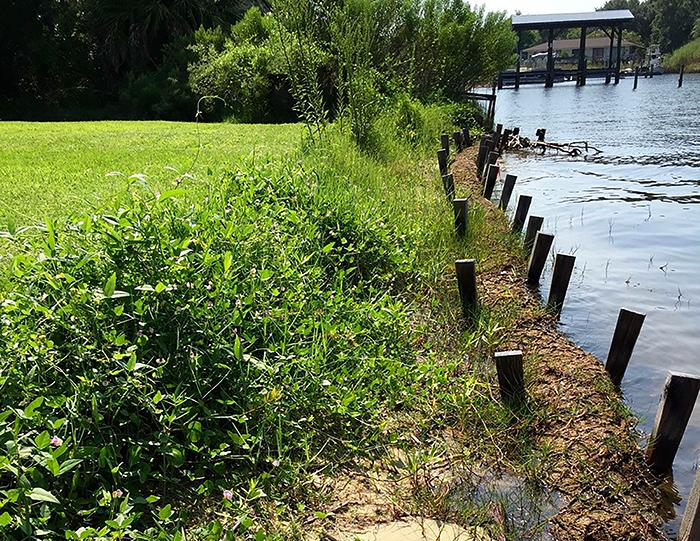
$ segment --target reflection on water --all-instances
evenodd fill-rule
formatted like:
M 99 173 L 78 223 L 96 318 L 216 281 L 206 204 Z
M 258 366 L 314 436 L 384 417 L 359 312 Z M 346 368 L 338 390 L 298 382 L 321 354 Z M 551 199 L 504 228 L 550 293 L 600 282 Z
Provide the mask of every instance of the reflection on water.
M 547 138 L 559 142 L 586 140 L 604 152 L 595 156 L 573 158 L 553 155 L 508 154 L 504 168 L 518 176 L 516 192 L 533 196 L 531 214 L 545 216 L 544 230 L 555 233 L 555 251 L 576 254 L 576 267 L 562 316 L 563 329 L 583 347 L 604 360 L 621 306 L 648 314 L 622 387 L 631 408 L 642 417 L 642 429 L 650 431 L 666 374 L 670 370 L 700 374 L 700 76 L 686 75 L 684 86 L 678 90 L 675 75 L 641 79 L 635 92 L 630 78 L 615 86 L 590 82 L 585 88 L 563 85 L 548 90 L 536 85 L 498 92 L 497 121 L 508 127 L 520 126 L 522 135 L 533 136 L 537 128 L 547 128 Z M 674 479 L 682 501 L 676 510 L 680 516 L 691 487 L 700 450 L 700 403 L 692 416 L 675 462 Z M 546 297 L 551 270 L 551 262 L 541 284 Z M 677 529 L 679 518 L 669 523 L 669 530 Z

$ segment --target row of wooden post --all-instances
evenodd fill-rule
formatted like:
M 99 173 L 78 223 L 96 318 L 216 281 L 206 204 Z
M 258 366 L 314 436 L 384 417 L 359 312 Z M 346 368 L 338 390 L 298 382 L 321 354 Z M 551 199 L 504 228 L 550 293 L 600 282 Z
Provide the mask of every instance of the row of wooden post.
M 669 372 L 646 452 L 646 459 L 653 471 L 659 474 L 671 472 L 673 462 L 700 390 L 700 376 Z M 645 315 L 622 308 L 619 313 L 605 367 L 613 384 L 619 389 L 645 319 Z M 520 129 L 506 130 L 498 123 L 493 133 L 482 137 L 477 158 L 477 174 L 483 183 L 483 197 L 491 199 L 500 171 L 498 159 L 505 147 L 503 141 L 512 133 L 518 134 Z M 544 217 L 530 215 L 523 239 L 524 246 L 529 254 L 526 282 L 532 287 L 538 285 L 555 237 L 541 230 L 544 223 Z M 494 357 L 502 400 L 515 403 L 525 398 L 522 351 L 497 352 Z M 463 237 L 468 233 L 469 199 L 455 197 L 454 177 L 449 171 L 450 138 L 444 133 L 441 138 L 442 148 L 438 153 L 438 160 L 447 198 L 452 202 L 456 235 Z M 454 262 L 463 317 L 469 320 L 474 318 L 478 310 L 476 260 L 465 259 Z M 561 312 L 575 264 L 575 256 L 556 253 L 547 305 L 558 317 Z M 679 541 L 700 540 L 700 474 L 698 472 L 679 533 Z M 520 195 L 512 223 L 513 230 L 520 233 L 523 229 L 532 201 L 531 196 Z M 517 179 L 515 175 L 506 175 L 499 202 L 499 209 L 507 210 Z M 471 146 L 470 132 L 466 129 L 452 135 L 458 151 Z M 544 140 L 545 129 L 540 129 L 537 136 Z

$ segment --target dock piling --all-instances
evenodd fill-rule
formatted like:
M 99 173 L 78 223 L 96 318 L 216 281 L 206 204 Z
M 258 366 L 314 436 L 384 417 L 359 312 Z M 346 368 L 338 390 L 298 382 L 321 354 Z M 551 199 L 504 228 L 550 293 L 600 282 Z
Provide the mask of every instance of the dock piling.
M 468 260 L 457 260 L 455 263 L 458 286 L 463 315 L 466 319 L 470 319 L 474 312 L 478 304 L 476 280 L 476 264 L 474 259 Z
M 553 243 L 554 237 L 553 235 L 538 231 L 535 236 L 533 247 L 528 264 L 527 279 L 528 284 L 533 285 L 537 285 L 539 281 L 548 257 L 549 252 Z
M 646 453 L 646 460 L 655 472 L 659 474 L 665 474 L 671 471 L 674 459 L 690 417 L 700 389 L 700 378 L 696 376 L 674 372 L 670 372 L 664 386 L 662 398 L 657 410 L 656 416 Z
M 493 192 L 500 170 L 499 166 L 493 164 L 488 166 L 486 178 L 484 185 L 483 196 L 485 199 L 490 200 L 492 196 Z
M 571 255 L 561 254 L 557 254 L 555 260 L 549 294 L 547 302 L 547 306 L 558 315 L 561 313 L 575 263 L 575 257 Z
M 645 319 L 645 315 L 624 309 L 620 310 L 617 322 L 605 367 L 614 385 L 619 387 L 623 378 L 640 332 Z
M 507 210 L 508 205 L 518 176 L 507 174 L 504 183 L 499 204 L 499 206 L 503 211 Z
M 519 198 L 514 217 L 512 227 L 513 231 L 517 232 L 521 232 L 524 226 L 527 215 L 532 201 L 532 197 L 527 195 L 521 195 Z
M 524 246 L 529 254 L 531 253 L 534 243 L 536 234 L 540 231 L 544 221 L 543 217 L 531 215 L 528 220 L 528 222 L 524 239 Z
M 497 352 L 494 356 L 498 377 L 500 392 L 502 400 L 506 402 L 517 402 L 522 400 L 525 396 L 523 365 L 523 356 L 521 351 L 515 350 L 516 351 Z
M 678 88 L 681 88 L 683 85 L 684 71 L 685 67 L 683 64 L 680 68 L 678 84 Z
M 641 68 L 637 67 L 635 69 L 634 79 L 634 83 L 633 90 L 636 90 L 638 86 L 639 73 L 640 69 Z
M 454 221 L 456 233 L 458 237 L 462 237 L 466 236 L 468 229 L 468 199 L 464 198 L 456 198 L 452 200 L 453 205 Z

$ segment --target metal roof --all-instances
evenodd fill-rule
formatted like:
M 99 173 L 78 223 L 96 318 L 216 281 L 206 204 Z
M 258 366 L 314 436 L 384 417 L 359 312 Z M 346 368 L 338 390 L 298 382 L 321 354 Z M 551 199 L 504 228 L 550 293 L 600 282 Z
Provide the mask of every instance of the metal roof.
M 552 28 L 567 28 L 587 26 L 598 26 L 621 25 L 625 23 L 633 21 L 634 17 L 629 10 L 604 10 L 595 12 L 579 13 L 557 14 L 529 15 L 517 15 L 512 17 L 512 26 L 514 30 L 522 30 Z
M 553 40 L 553 50 L 556 51 L 574 49 L 578 49 L 580 46 L 580 38 L 576 38 L 574 39 L 565 39 Z M 586 48 L 605 48 L 610 46 L 610 38 L 606 37 L 588 37 L 586 43 Z M 544 42 L 522 50 L 523 52 L 535 54 L 534 53 L 544 52 L 548 51 L 548 42 Z M 620 42 L 623 47 L 642 47 L 639 45 L 624 39 Z

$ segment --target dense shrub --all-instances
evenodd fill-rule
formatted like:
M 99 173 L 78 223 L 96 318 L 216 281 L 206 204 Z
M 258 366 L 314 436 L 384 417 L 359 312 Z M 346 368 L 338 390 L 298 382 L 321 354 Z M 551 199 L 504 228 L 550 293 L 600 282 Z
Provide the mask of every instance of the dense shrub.
M 676 71 L 680 69 L 681 66 L 685 66 L 686 71 L 693 71 L 700 72 L 700 39 L 696 39 L 673 52 L 672 54 L 664 59 L 664 67 L 667 69 Z
M 381 409 L 403 401 L 414 372 L 405 309 L 392 292 L 411 271 L 413 259 L 411 242 L 374 211 L 365 218 L 347 204 L 323 195 L 317 176 L 287 164 L 232 175 L 202 203 L 185 203 L 180 189 L 156 195 L 139 189 L 130 205 L 110 213 L 88 216 L 58 228 L 49 223 L 40 237 L 15 237 L 15 254 L 2 279 L 0 362 L 0 460 L 5 501 L 0 520 L 6 531 L 57 538 L 66 530 L 82 526 L 103 527 L 131 538 L 150 521 L 147 509 L 153 503 L 158 521 L 169 520 L 168 487 L 175 482 L 180 502 L 191 491 L 220 498 L 223 490 L 232 489 L 232 499 L 255 500 L 265 494 L 284 500 L 297 468 L 323 450 L 326 457 L 342 454 L 346 449 L 368 445 L 379 436 Z

